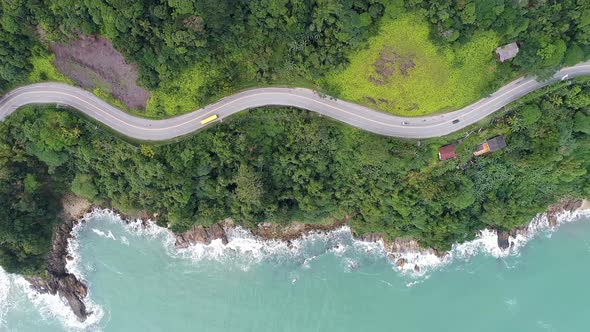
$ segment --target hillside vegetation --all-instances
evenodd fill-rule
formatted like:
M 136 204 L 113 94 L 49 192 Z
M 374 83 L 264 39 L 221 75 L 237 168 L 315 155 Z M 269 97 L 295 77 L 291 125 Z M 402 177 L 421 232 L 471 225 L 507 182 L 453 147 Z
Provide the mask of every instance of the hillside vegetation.
M 305 111 L 279 108 L 255 110 L 235 117 L 177 143 L 155 146 L 131 144 L 95 128 L 94 124 L 63 110 L 28 108 L 15 113 L 0 126 L 0 265 L 13 272 L 37 271 L 47 250 L 59 195 L 69 190 L 96 203 L 110 205 L 125 211 L 144 209 L 161 214 L 157 222 L 176 231 L 183 231 L 195 224 L 209 225 L 229 216 L 241 224 L 253 226 L 261 222 L 287 223 L 293 220 L 315 222 L 348 216 L 354 233 L 380 232 L 389 237 L 406 236 L 417 238 L 422 245 L 444 250 L 452 244 L 473 238 L 478 230 L 488 227 L 507 229 L 527 223 L 534 215 L 564 197 L 589 197 L 590 191 L 590 82 L 547 89 L 546 95 L 529 101 L 500 116 L 490 125 L 452 136 L 418 142 L 378 136 L 319 117 Z M 472 154 L 477 144 L 498 134 L 506 135 L 508 148 L 475 159 Z M 449 143 L 457 144 L 458 159 L 439 162 L 436 157 L 439 146 Z
M 343 71 L 328 75 L 328 82 L 339 91 L 343 98 L 400 115 L 423 115 L 447 109 L 457 109 L 478 99 L 495 78 L 496 61 L 492 51 L 497 47 L 499 40 L 494 33 L 481 33 L 463 45 L 439 47 L 430 38 L 431 31 L 425 19 L 418 14 L 408 14 L 398 18 L 383 21 L 378 35 L 370 38 L 368 48 L 353 53 L 350 58 L 350 63 Z
M 52 61 L 46 47 L 50 42 L 76 47 L 79 40 L 93 34 L 107 38 L 129 63 L 138 67 L 140 84 L 151 92 L 152 97 L 143 116 L 164 117 L 186 112 L 241 89 L 272 84 L 310 87 L 397 114 L 418 115 L 457 108 L 474 101 L 519 75 L 530 73 L 545 77 L 562 65 L 571 65 L 586 59 L 590 53 L 590 1 L 569 0 L 547 3 L 543 1 L 483 0 L 445 1 L 417 0 L 320 0 L 234 0 L 110 1 L 28 0 L 16 1 L 0 0 L 0 92 L 24 83 L 40 80 L 61 79 L 46 68 L 43 75 L 28 75 L 44 56 L 47 63 Z M 521 50 L 514 59 L 500 64 L 493 60 L 495 47 L 517 41 Z M 111 82 L 96 85 L 103 93 L 118 85 Z
M 0 125 L 0 265 L 10 272 L 39 273 L 57 217 L 59 197 L 70 190 L 97 203 L 127 211 L 141 209 L 161 213 L 158 222 L 176 231 L 230 217 L 247 226 L 267 221 L 285 224 L 293 220 L 316 222 L 349 216 L 354 233 L 380 232 L 389 237 L 406 236 L 418 239 L 422 245 L 444 250 L 454 242 L 468 240 L 484 227 L 508 229 L 523 223 L 563 196 L 590 197 L 590 83 L 582 81 L 571 85 L 564 83 L 544 90 L 500 115 L 489 125 L 446 137 L 421 142 L 376 136 L 296 109 L 266 108 L 237 115 L 181 141 L 164 145 L 141 145 L 124 141 L 69 111 L 45 107 L 30 107 L 17 112 Z M 590 55 L 590 2 L 577 0 L 548 1 L 476 0 L 178 0 L 158 1 L 112 0 L 0 0 L 0 93 L 25 83 L 47 80 L 70 81 L 55 69 L 49 45 L 73 46 L 88 36 L 114 47 L 108 50 L 120 63 L 134 68 L 121 81 L 138 74 L 140 84 L 151 96 L 140 116 L 166 117 L 187 111 L 242 88 L 276 84 L 306 86 L 402 115 L 426 114 L 461 107 L 518 75 L 531 74 L 547 77 L 560 66 L 578 63 Z M 508 148 L 479 158 L 472 156 L 475 145 L 500 133 L 506 136 Z M 493 60 L 494 47 L 517 41 L 521 50 L 516 57 L 501 64 Z M 456 143 L 458 158 L 440 163 L 436 157 L 440 145 Z M 93 92 L 115 104 L 113 86 L 92 82 Z M 93 52 L 89 52 L 85 66 L 92 67 Z M 108 75 L 109 59 L 99 69 Z

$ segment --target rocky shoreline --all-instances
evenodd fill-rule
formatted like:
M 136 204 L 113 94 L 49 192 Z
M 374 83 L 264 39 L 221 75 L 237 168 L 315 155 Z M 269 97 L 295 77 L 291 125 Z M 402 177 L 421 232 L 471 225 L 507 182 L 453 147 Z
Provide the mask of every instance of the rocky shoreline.
M 68 241 L 72 236 L 72 230 L 86 212 L 90 212 L 93 207 L 91 203 L 81 198 L 71 195 L 65 195 L 62 200 L 63 209 L 60 217 L 64 222 L 55 228 L 53 235 L 51 249 L 45 264 L 45 275 L 42 277 L 33 277 L 27 278 L 33 288 L 40 293 L 49 293 L 53 295 L 57 294 L 62 298 L 66 300 L 74 313 L 80 321 L 84 321 L 92 312 L 88 312 L 84 300 L 88 294 L 87 287 L 83 281 L 79 280 L 72 274 L 67 271 L 66 266 L 67 261 L 71 259 L 68 254 Z
M 550 227 L 554 227 L 557 226 L 559 214 L 565 212 L 573 212 L 584 207 L 583 206 L 586 201 L 577 199 L 565 199 L 556 204 L 549 206 L 545 212 Z M 497 230 L 498 238 L 498 247 L 504 250 L 512 247 L 516 244 L 510 240 L 515 238 L 520 235 L 526 237 L 529 235 L 528 225 L 524 225 L 510 230 Z
M 75 276 L 67 271 L 66 266 L 67 261 L 72 259 L 68 254 L 68 240 L 73 237 L 72 230 L 80 221 L 83 216 L 98 207 L 83 199 L 72 195 L 67 195 L 62 199 L 63 211 L 60 216 L 64 223 L 58 226 L 53 236 L 51 250 L 46 263 L 46 273 L 44 277 L 32 277 L 27 279 L 35 290 L 41 293 L 57 294 L 66 300 L 80 321 L 84 321 L 93 312 L 88 312 L 84 300 L 88 293 L 87 287 L 82 280 L 78 280 Z M 417 264 L 411 263 L 406 259 L 407 255 L 423 255 L 441 258 L 446 256 L 448 252 L 440 252 L 430 248 L 422 248 L 416 240 L 405 238 L 397 238 L 392 241 L 387 241 L 384 235 L 379 233 L 366 233 L 356 239 L 367 242 L 382 242 L 388 256 L 399 270 L 412 270 L 420 273 L 421 267 Z M 326 224 L 307 224 L 296 222 L 283 226 L 271 223 L 263 223 L 249 230 L 255 237 L 263 240 L 280 240 L 288 243 L 311 233 L 327 233 L 345 226 L 348 221 L 348 216 L 341 220 Z M 175 247 L 179 249 L 184 248 L 197 244 L 209 244 L 213 241 L 220 239 L 224 245 L 228 243 L 228 233 L 237 226 L 230 218 L 207 227 L 196 225 L 184 232 L 175 234 Z M 545 212 L 550 225 L 554 227 L 557 223 L 557 216 L 564 212 L 572 212 L 588 206 L 588 201 L 573 199 L 565 199 L 559 203 L 551 206 Z M 497 243 L 499 248 L 507 249 L 515 244 L 510 241 L 518 235 L 526 236 L 528 231 L 526 225 L 509 231 L 501 230 L 496 230 L 498 237 Z M 128 216 L 121 216 L 127 220 L 147 220 L 150 216 L 142 212 L 132 218 Z
M 66 194 L 62 199 L 62 210 L 59 216 L 63 223 L 57 226 L 53 234 L 50 252 L 46 260 L 44 275 L 26 278 L 33 289 L 42 294 L 46 293 L 57 295 L 66 300 L 73 312 L 80 321 L 85 321 L 92 312 L 87 311 L 86 305 L 84 301 L 88 293 L 87 287 L 83 280 L 79 280 L 74 274 L 68 272 L 66 266 L 68 261 L 72 260 L 68 253 L 69 239 L 73 238 L 72 232 L 75 226 L 78 225 L 86 214 L 91 212 L 95 209 L 101 208 L 84 199 L 73 194 Z M 134 216 L 122 216 L 125 220 L 138 219 L 146 220 L 150 217 L 143 210 Z
M 377 233 L 366 233 L 355 239 L 367 242 L 382 242 L 386 253 L 399 270 L 412 270 L 419 273 L 422 268 L 417 264 L 412 264 L 405 258 L 408 254 L 412 255 L 429 256 L 440 258 L 444 258 L 449 252 L 441 252 L 434 249 L 421 247 L 417 240 L 409 238 L 397 238 L 392 241 L 387 240 L 383 234 Z M 327 224 L 306 224 L 295 222 L 285 226 L 269 223 L 262 223 L 256 228 L 248 230 L 255 236 L 263 240 L 281 240 L 289 243 L 296 239 L 313 232 L 326 233 L 345 226 L 348 218 Z M 213 240 L 221 239 L 223 244 L 228 244 L 227 234 L 235 225 L 232 220 L 227 219 L 208 227 L 196 226 L 185 232 L 176 234 L 175 248 L 185 248 L 197 244 L 210 244 Z M 565 212 L 573 212 L 588 204 L 586 200 L 572 199 L 565 199 L 556 204 L 549 206 L 545 212 L 550 226 L 553 227 L 557 225 L 558 214 Z M 511 240 L 520 235 L 528 238 L 528 224 L 508 231 L 497 229 L 497 244 L 500 249 L 504 250 L 516 245 Z
M 345 226 L 348 219 L 348 217 L 328 224 L 307 224 L 298 222 L 294 222 L 286 226 L 266 222 L 260 224 L 255 228 L 249 230 L 253 235 L 265 241 L 272 240 L 277 240 L 284 241 L 289 243 L 307 234 L 314 232 L 321 232 L 326 233 Z M 209 244 L 215 240 L 221 239 L 223 244 L 228 244 L 228 233 L 232 228 L 236 227 L 235 223 L 230 219 L 226 219 L 209 227 L 205 227 L 197 224 L 187 231 L 181 233 L 175 234 L 176 238 L 175 245 L 176 248 L 186 248 L 192 245 L 199 244 Z

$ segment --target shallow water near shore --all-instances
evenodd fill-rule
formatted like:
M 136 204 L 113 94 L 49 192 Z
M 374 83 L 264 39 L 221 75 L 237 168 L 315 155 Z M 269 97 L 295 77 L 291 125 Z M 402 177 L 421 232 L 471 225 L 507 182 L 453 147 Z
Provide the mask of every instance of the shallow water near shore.
M 590 219 L 586 216 L 562 226 L 554 233 L 542 232 L 515 253 L 499 258 L 490 253 L 481 253 L 469 258 L 457 257 L 418 276 L 399 272 L 383 253 L 382 246 L 353 240 L 348 229 L 344 228 L 325 235 L 310 235 L 288 246 L 281 242 L 259 242 L 238 229 L 231 236 L 228 247 L 217 243 L 178 251 L 173 248 L 173 238 L 166 230 L 156 227 L 143 228 L 140 224 L 124 224 L 113 213 L 99 212 L 90 216 L 89 221 L 76 230 L 77 240 L 70 245 L 75 258 L 68 267 L 86 280 L 90 291 L 90 308 L 95 313 L 84 323 L 78 322 L 58 298 L 46 295 L 34 295 L 21 277 L 10 275 L 0 270 L 0 331 L 162 331 L 349 331 L 372 330 L 427 331 L 451 330 L 456 331 L 584 331 L 590 323 L 587 280 L 590 270 Z

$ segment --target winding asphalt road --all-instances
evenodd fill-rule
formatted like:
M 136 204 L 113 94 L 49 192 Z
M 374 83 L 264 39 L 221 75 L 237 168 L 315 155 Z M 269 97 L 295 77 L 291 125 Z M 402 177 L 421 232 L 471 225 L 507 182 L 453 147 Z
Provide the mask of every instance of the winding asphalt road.
M 189 134 L 204 127 L 200 121 L 214 114 L 219 116 L 219 120 L 244 110 L 271 105 L 290 106 L 315 112 L 361 129 L 383 135 L 407 138 L 425 138 L 441 136 L 457 131 L 482 119 L 527 94 L 557 81 L 590 74 L 590 61 L 570 67 L 563 68 L 547 81 L 541 82 L 529 77 L 520 78 L 506 85 L 491 95 L 459 110 L 443 114 L 423 117 L 400 117 L 382 113 L 360 105 L 329 97 L 322 97 L 312 90 L 300 88 L 261 88 L 244 91 L 222 99 L 201 109 L 176 117 L 160 120 L 152 120 L 133 116 L 109 104 L 83 89 L 60 83 L 46 83 L 34 84 L 18 88 L 8 93 L 0 99 L 0 122 L 22 106 L 32 104 L 54 104 L 65 105 L 78 110 L 118 132 L 126 136 L 140 140 L 155 141 L 167 140 Z

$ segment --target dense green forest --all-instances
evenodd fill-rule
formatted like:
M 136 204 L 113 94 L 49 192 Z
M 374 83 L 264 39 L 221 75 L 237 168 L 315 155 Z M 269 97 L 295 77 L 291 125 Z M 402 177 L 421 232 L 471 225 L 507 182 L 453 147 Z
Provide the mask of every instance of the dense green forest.
M 420 141 L 389 138 L 367 133 L 300 110 L 277 108 L 260 109 L 236 116 L 179 142 L 157 145 L 132 144 L 107 132 L 71 112 L 47 108 L 26 108 L 14 114 L 0 125 L 0 264 L 10 271 L 37 271 L 49 244 L 50 230 L 55 221 L 57 196 L 68 190 L 95 202 L 128 211 L 142 209 L 160 213 L 159 223 L 176 231 L 183 231 L 195 223 L 208 225 L 228 216 L 248 226 L 267 221 L 286 223 L 293 220 L 315 222 L 348 216 L 355 233 L 379 231 L 390 237 L 407 236 L 419 239 L 422 245 L 446 250 L 454 242 L 470 239 L 483 227 L 507 229 L 526 223 L 536 214 L 563 197 L 589 197 L 590 191 L 590 81 L 548 88 L 537 97 L 495 118 L 491 124 L 447 137 Z M 475 145 L 498 134 L 505 134 L 508 145 L 506 149 L 478 158 L 472 156 Z M 440 145 L 457 143 L 458 159 L 439 162 L 436 155 Z
M 522 49 L 516 58 L 499 66 L 485 92 L 523 72 L 546 75 L 561 65 L 574 64 L 590 56 L 590 1 L 578 0 L 549 1 L 477 0 L 458 1 L 454 0 L 237 0 L 17 0 L 0 0 L 0 91 L 25 81 L 32 68 L 30 56 L 47 55 L 47 41 L 65 42 L 77 39 L 80 34 L 96 34 L 107 37 L 129 62 L 139 65 L 141 83 L 152 91 L 178 78 L 181 73 L 189 73 L 198 77 L 185 78 L 186 84 L 197 90 L 190 104 L 199 105 L 240 88 L 275 83 L 309 85 L 339 96 L 338 84 L 326 79 L 325 75 L 347 68 L 350 52 L 366 47 L 368 38 L 378 33 L 380 23 L 385 16 L 390 21 L 407 13 L 421 17 L 430 24 L 432 38 L 437 41 L 440 52 L 459 49 L 482 36 L 497 36 L 500 44 L 517 41 Z M 165 108 L 166 101 L 153 101 L 151 107 L 162 115 L 175 113 Z M 177 89 L 170 87 L 168 93 L 173 94 Z
M 490 30 L 496 32 L 506 42 L 518 41 L 521 49 L 518 56 L 508 64 L 510 69 L 541 74 L 562 64 L 572 65 L 581 61 L 588 56 L 590 44 L 590 1 L 580 0 L 546 1 L 468 0 L 464 1 L 446 0 L 409 0 L 405 4 L 411 8 L 421 8 L 435 28 L 435 37 L 445 43 L 463 43 L 471 39 L 475 34 Z
M 501 116 L 484 129 L 421 142 L 375 136 L 298 110 L 272 108 L 250 111 L 177 143 L 156 146 L 129 143 L 64 110 L 33 108 L 22 109 L 0 125 L 0 265 L 10 271 L 31 273 L 40 270 L 59 208 L 58 197 L 70 190 L 93 201 L 128 211 L 142 209 L 161 213 L 160 223 L 180 232 L 195 223 L 209 224 L 230 216 L 243 223 L 304 221 L 313 222 L 348 216 L 355 232 L 379 231 L 391 236 L 413 236 L 426 246 L 444 250 L 453 242 L 467 240 L 484 227 L 510 228 L 528 221 L 533 215 L 563 196 L 589 197 L 590 193 L 590 84 L 583 82 L 547 90 L 547 94 Z M 590 55 L 590 0 L 543 1 L 483 0 L 165 0 L 0 0 L 0 93 L 21 84 L 56 77 L 55 68 L 34 72 L 36 62 L 50 67 L 48 42 L 68 43 L 83 34 L 105 36 L 130 62 L 138 65 L 141 83 L 155 94 L 156 89 L 179 91 L 189 100 L 188 90 L 198 90 L 187 108 L 243 87 L 277 83 L 309 85 L 340 96 L 338 74 L 348 68 L 353 52 L 369 49 L 370 36 L 391 43 L 389 35 L 413 28 L 425 32 L 417 46 L 431 49 L 431 72 L 437 74 L 440 66 L 435 60 L 445 54 L 449 73 L 484 71 L 491 76 L 478 76 L 488 88 L 479 87 L 457 103 L 491 89 L 518 74 L 531 73 L 545 77 L 562 65 L 573 65 Z M 471 50 L 517 41 L 521 51 L 513 60 L 500 64 L 473 56 Z M 498 134 L 507 135 L 508 149 L 474 160 L 471 153 L 476 143 Z M 440 163 L 436 158 L 438 146 L 457 141 L 458 159 Z M 158 116 L 174 114 L 161 103 Z M 182 81 L 184 89 L 176 89 L 174 81 Z M 404 91 L 392 91 L 392 100 Z M 369 50 L 381 55 L 381 47 Z M 351 73 L 367 71 L 361 66 Z M 437 95 L 424 103 L 442 99 Z M 396 45 L 406 45 L 400 36 Z M 421 80 L 410 86 L 424 86 Z
M 139 64 L 142 81 L 148 88 L 154 88 L 164 81 L 174 78 L 180 70 L 198 61 L 216 70 L 220 77 L 212 77 L 210 89 L 219 89 L 236 81 L 267 80 L 281 76 L 283 71 L 290 71 L 301 77 L 310 77 L 343 61 L 345 52 L 365 40 L 374 22 L 384 14 L 384 0 L 324 1 L 254 0 L 224 0 L 118 1 L 24 0 L 20 1 L 0 1 L 0 7 L 3 47 L 7 53 L 20 54 L 18 58 L 25 62 L 35 41 L 29 38 L 13 44 L 23 36 L 35 36 L 42 29 L 44 38 L 60 41 L 76 38 L 79 33 L 104 35 L 129 59 Z M 3 63 L 6 71 L 27 71 L 26 63 Z M 6 75 L 5 80 L 15 79 Z

